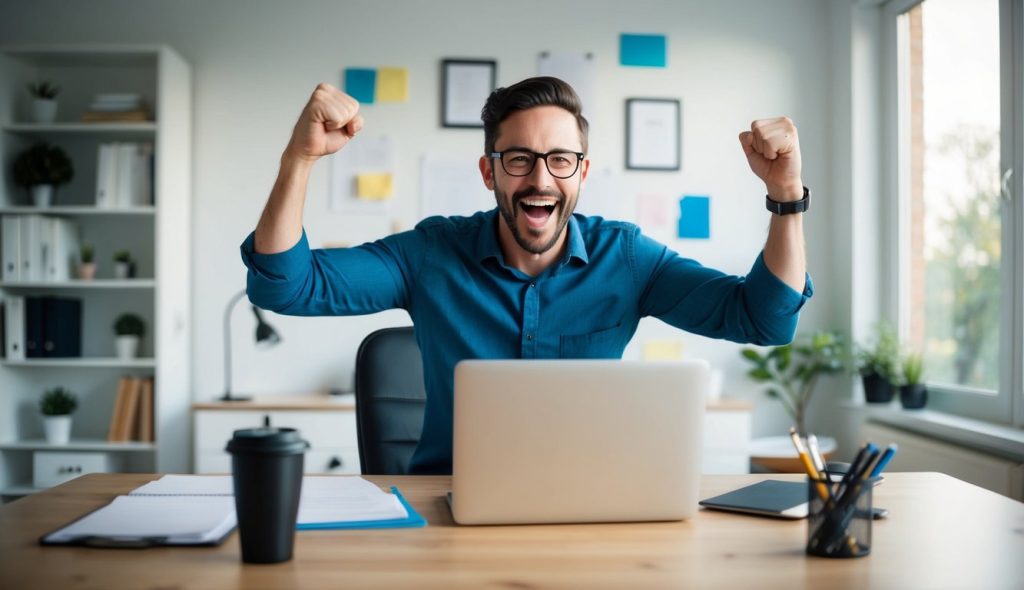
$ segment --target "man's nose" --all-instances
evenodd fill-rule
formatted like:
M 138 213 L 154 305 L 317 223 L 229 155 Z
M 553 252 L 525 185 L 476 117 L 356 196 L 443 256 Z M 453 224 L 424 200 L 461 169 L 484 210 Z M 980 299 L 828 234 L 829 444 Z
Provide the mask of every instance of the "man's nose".
M 544 158 L 538 157 L 535 162 L 533 169 L 529 175 L 530 180 L 534 182 L 536 186 L 540 187 L 551 186 L 554 181 L 554 177 L 551 175 Z

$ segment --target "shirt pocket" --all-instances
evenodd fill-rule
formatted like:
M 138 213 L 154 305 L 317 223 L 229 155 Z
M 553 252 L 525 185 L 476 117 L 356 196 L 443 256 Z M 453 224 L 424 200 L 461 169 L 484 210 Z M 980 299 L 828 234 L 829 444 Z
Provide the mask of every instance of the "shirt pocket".
M 624 348 L 621 333 L 621 322 L 612 327 L 585 334 L 575 335 L 560 335 L 559 354 L 560 358 L 567 359 L 620 359 Z

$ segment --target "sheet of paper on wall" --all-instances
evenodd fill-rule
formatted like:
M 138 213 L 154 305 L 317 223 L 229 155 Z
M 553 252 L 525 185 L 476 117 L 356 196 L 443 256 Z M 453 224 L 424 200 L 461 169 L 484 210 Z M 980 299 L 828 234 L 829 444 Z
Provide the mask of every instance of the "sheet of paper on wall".
M 392 174 L 388 173 L 362 173 L 356 175 L 357 197 L 363 200 L 378 200 L 391 199 L 393 192 Z
M 383 181 L 379 179 L 359 185 L 360 176 L 387 176 L 390 180 L 392 193 L 394 180 L 393 175 L 393 153 L 391 139 L 386 136 L 369 136 L 360 134 L 346 145 L 343 149 L 331 156 L 331 175 L 329 183 L 329 202 L 330 210 L 336 212 L 359 214 L 390 214 L 394 198 L 379 198 L 361 197 L 360 189 L 381 188 L 378 183 Z
M 539 55 L 538 66 L 538 75 L 556 77 L 570 84 L 578 94 L 582 102 L 584 115 L 593 129 L 595 122 L 593 118 L 596 96 L 595 92 L 597 67 L 596 59 L 592 53 L 572 52 L 544 52 Z
M 620 65 L 627 66 L 656 67 L 666 68 L 667 41 L 665 35 L 621 34 L 620 39 Z
M 437 215 L 447 216 L 456 215 L 468 216 L 478 211 L 490 210 L 496 206 L 493 193 L 487 190 L 480 175 L 476 157 L 470 156 L 463 158 L 442 157 L 426 155 L 421 160 L 421 218 Z
M 683 358 L 684 348 L 683 342 L 676 340 L 648 340 L 644 343 L 643 354 L 643 360 L 650 361 L 678 360 Z
M 407 102 L 409 93 L 408 90 L 408 70 L 405 68 L 383 67 L 378 69 L 377 74 L 377 100 L 380 102 Z
M 363 68 L 346 68 L 343 75 L 344 91 L 351 96 L 361 104 L 373 104 L 375 101 L 377 72 L 375 69 Z
M 678 237 L 693 239 L 710 239 L 710 196 L 686 195 L 679 200 L 680 208 L 680 216 L 678 224 Z
M 662 194 L 640 194 L 637 198 L 637 222 L 642 229 L 663 228 L 669 227 L 671 222 L 674 218 L 674 213 L 673 200 L 666 195 Z
M 632 217 L 624 217 L 629 209 L 623 204 L 630 199 L 621 190 L 621 177 L 612 167 L 592 167 L 589 172 L 580 197 L 577 203 L 576 212 L 588 216 L 600 216 L 606 219 L 631 221 Z

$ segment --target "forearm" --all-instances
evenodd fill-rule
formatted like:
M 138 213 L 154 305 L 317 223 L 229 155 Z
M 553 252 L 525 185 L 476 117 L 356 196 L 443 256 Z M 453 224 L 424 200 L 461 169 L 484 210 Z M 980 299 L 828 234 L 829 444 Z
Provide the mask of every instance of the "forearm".
M 806 264 L 805 244 L 803 229 L 803 213 L 784 215 L 772 215 L 767 241 L 764 248 L 763 255 L 765 264 L 772 273 L 782 281 L 799 293 L 803 291 L 805 286 Z
M 286 153 L 282 157 L 278 176 L 255 231 L 254 247 L 256 252 L 262 254 L 273 254 L 287 250 L 298 242 L 302 234 L 302 217 L 308 181 L 313 162 L 305 159 L 290 156 Z

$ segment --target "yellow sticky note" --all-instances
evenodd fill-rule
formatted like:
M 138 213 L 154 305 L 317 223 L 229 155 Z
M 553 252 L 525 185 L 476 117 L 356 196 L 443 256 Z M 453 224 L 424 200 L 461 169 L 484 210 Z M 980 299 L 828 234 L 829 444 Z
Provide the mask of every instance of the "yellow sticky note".
M 385 200 L 391 198 L 393 190 L 392 174 L 388 173 L 377 173 L 373 174 L 358 174 L 356 179 L 357 183 L 357 195 L 359 199 L 370 200 Z
M 650 340 L 644 343 L 643 354 L 643 359 L 648 361 L 665 360 L 678 360 L 682 358 L 683 354 L 683 342 L 674 340 Z
M 408 99 L 408 70 L 405 68 L 379 68 L 377 72 L 377 79 L 376 100 L 382 102 L 406 102 Z

